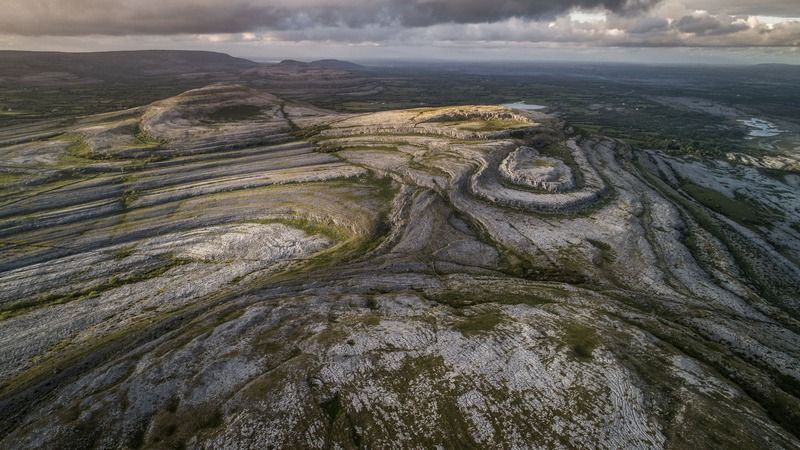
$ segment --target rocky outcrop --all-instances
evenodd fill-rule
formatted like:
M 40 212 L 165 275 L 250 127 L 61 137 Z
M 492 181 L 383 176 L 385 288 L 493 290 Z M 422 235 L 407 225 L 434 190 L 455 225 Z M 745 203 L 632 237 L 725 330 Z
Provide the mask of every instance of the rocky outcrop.
M 608 187 L 589 161 L 583 148 L 571 139 L 564 144 L 569 150 L 578 172 L 583 180 L 581 186 L 568 191 L 559 189 L 542 189 L 546 192 L 531 191 L 525 188 L 541 188 L 554 185 L 544 185 L 532 179 L 532 183 L 523 179 L 521 183 L 512 183 L 520 175 L 509 170 L 512 163 L 518 171 L 519 166 L 512 161 L 521 156 L 530 156 L 529 151 L 498 152 L 480 159 L 481 168 L 470 178 L 469 189 L 472 194 L 483 199 L 503 206 L 539 212 L 568 214 L 575 213 L 595 205 L 610 191 Z M 511 178 L 512 184 L 504 185 L 501 180 Z M 565 167 L 565 162 L 551 158 Z M 556 183 L 555 187 L 564 186 Z M 585 147 L 592 144 L 584 143 Z M 571 175 L 573 169 L 568 169 Z M 505 164 L 506 170 L 502 170 Z
M 575 180 L 571 169 L 562 161 L 558 159 L 540 156 L 536 150 L 530 147 L 524 146 L 518 148 L 503 160 L 499 168 L 500 175 L 505 181 L 522 186 L 553 192 L 564 192 L 575 188 Z

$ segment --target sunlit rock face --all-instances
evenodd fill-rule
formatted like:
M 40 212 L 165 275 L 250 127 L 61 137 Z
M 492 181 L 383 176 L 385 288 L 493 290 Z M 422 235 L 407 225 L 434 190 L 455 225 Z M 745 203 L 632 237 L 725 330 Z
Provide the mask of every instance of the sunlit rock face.
M 635 149 L 603 136 L 577 136 L 558 117 L 491 106 L 425 108 L 354 115 L 339 114 L 235 85 L 214 85 L 129 111 L 85 118 L 47 139 L 0 148 L 28 171 L 0 194 L 0 448 L 798 448 L 800 357 L 797 294 L 800 290 L 800 202 L 794 177 L 779 178 L 723 162 L 698 162 Z

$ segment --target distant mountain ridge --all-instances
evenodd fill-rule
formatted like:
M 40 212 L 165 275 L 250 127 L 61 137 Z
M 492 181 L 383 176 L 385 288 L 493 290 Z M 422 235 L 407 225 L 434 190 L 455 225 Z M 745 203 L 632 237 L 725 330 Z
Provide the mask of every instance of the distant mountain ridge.
M 303 62 L 290 59 L 280 61 L 279 65 L 288 66 L 308 67 L 322 69 L 334 70 L 357 71 L 366 69 L 364 66 L 350 62 L 334 59 L 329 59 L 317 60 L 309 62 Z
M 308 62 L 288 60 L 280 62 L 257 62 L 221 53 L 202 51 L 158 50 L 85 53 L 0 51 L 0 128 L 15 123 L 27 122 L 56 117 L 75 117 L 120 110 L 143 105 L 190 90 L 216 83 L 241 84 L 275 93 L 290 99 L 308 101 L 313 98 L 324 101 L 337 95 L 360 96 L 380 92 L 382 86 L 371 70 L 353 63 L 330 59 Z M 49 95 L 41 94 L 46 89 Z
M 365 71 L 365 67 L 349 62 L 332 59 L 327 59 L 308 62 L 285 60 L 277 64 L 260 63 L 218 52 L 171 50 L 144 50 L 136 51 L 87 52 L 83 53 L 12 51 L 0 51 L 0 79 L 33 81 L 58 79 L 63 80 L 121 80 L 135 78 L 161 76 L 183 76 L 187 74 L 239 74 L 247 70 L 274 67 L 289 67 L 301 69 L 313 69 L 337 71 Z
M 221 53 L 202 51 L 147 50 L 143 51 L 124 51 L 81 53 L 9 51 L 0 51 L 0 77 L 17 78 L 39 75 L 43 73 L 65 73 L 80 77 L 108 79 L 128 78 L 138 76 L 179 74 L 195 72 L 236 72 L 246 69 L 260 66 L 259 63 Z

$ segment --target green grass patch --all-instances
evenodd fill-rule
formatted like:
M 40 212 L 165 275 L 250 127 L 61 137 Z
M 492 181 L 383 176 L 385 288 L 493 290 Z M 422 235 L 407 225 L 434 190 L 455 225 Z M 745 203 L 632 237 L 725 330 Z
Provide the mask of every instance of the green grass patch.
M 532 162 L 532 166 L 538 168 L 551 168 L 555 165 L 553 161 L 541 159 L 537 159 Z
M 538 306 L 555 302 L 550 297 L 557 296 L 563 296 L 564 293 L 553 288 L 537 287 L 536 291 L 531 290 L 523 292 L 513 291 L 507 291 L 497 286 L 491 286 L 495 289 L 489 289 L 471 292 L 446 291 L 427 296 L 433 301 L 456 308 L 461 308 L 481 304 L 488 304 L 490 303 L 508 305 L 518 305 L 522 304 L 530 306 Z
M 293 127 L 292 135 L 300 139 L 307 140 L 305 139 L 313 140 L 317 139 L 322 131 L 329 129 L 331 127 L 327 124 L 320 124 L 302 128 Z M 293 122 L 289 124 L 294 125 Z
M 7 185 L 16 183 L 25 176 L 21 174 L 0 172 L 0 185 Z
M 335 421 L 341 414 L 343 409 L 340 395 L 338 392 L 331 397 L 331 398 L 320 403 L 320 407 L 323 411 L 329 420 L 331 422 Z
M 587 267 L 592 266 L 591 262 L 584 254 L 578 245 L 559 248 L 556 253 L 557 263 L 562 270 L 566 273 L 585 274 Z
M 384 152 L 394 152 L 398 151 L 397 146 L 385 145 L 377 145 L 373 146 L 365 145 L 355 146 L 350 147 L 348 146 L 344 147 L 340 147 L 339 151 L 361 151 Z
M 453 328 L 461 333 L 465 336 L 473 336 L 487 333 L 493 330 L 501 323 L 505 320 L 505 315 L 501 312 L 495 309 L 480 311 L 472 315 L 465 317 L 454 324 Z
M 175 411 L 168 401 L 166 405 L 156 413 L 152 420 L 147 438 L 148 448 L 160 448 L 185 449 L 191 439 L 202 432 L 220 427 L 223 423 L 223 415 L 217 406 L 207 405 L 185 409 L 180 411 Z
M 292 228 L 299 229 L 305 232 L 308 236 L 322 235 L 334 242 L 342 242 L 352 237 L 352 233 L 344 228 L 331 223 L 324 223 L 305 218 L 298 215 L 294 217 L 247 220 L 242 223 L 253 223 L 266 225 L 277 224 L 282 224 Z
M 612 247 L 608 243 L 592 239 L 586 238 L 587 242 L 594 247 L 599 250 L 601 257 L 601 263 L 605 265 L 612 264 L 616 259 L 616 253 Z
M 91 148 L 86 140 L 81 136 L 76 134 L 68 136 L 71 142 L 67 147 L 66 154 L 69 157 L 82 160 L 91 159 L 93 155 L 92 154 Z
M 594 330 L 581 324 L 573 323 L 566 327 L 564 335 L 564 340 L 574 355 L 580 359 L 587 360 L 592 358 L 592 354 L 597 345 L 597 337 Z
M 233 105 L 220 108 L 208 114 L 207 118 L 213 122 L 234 122 L 254 119 L 260 116 L 262 112 L 260 107 L 253 105 Z
M 0 306 L 0 321 L 43 307 L 67 303 L 96 297 L 109 290 L 128 284 L 144 281 L 161 276 L 170 269 L 193 262 L 189 259 L 170 257 L 165 258 L 158 266 L 144 271 L 122 276 L 113 276 L 98 284 L 76 291 L 64 294 L 46 294 L 33 298 L 21 300 Z
M 755 205 L 743 198 L 730 198 L 715 190 L 701 186 L 690 181 L 682 181 L 680 188 L 700 203 L 712 210 L 729 218 L 747 227 L 756 227 L 769 226 L 776 219 L 780 217 L 777 212 L 768 210 L 767 208 Z
M 126 189 L 123 193 L 120 199 L 121 203 L 124 208 L 129 208 L 133 202 L 139 198 L 138 192 L 133 189 Z
M 163 143 L 150 137 L 144 130 L 137 126 L 137 130 L 134 136 L 137 142 L 137 147 L 147 148 L 150 147 L 154 147 L 158 146 Z
M 116 261 L 117 260 L 122 260 L 130 256 L 133 252 L 136 246 L 130 245 L 126 246 L 124 246 L 116 250 L 113 255 Z
M 448 125 L 458 128 L 473 131 L 484 131 L 488 132 L 495 131 L 499 131 L 516 128 L 531 126 L 528 122 L 516 120 L 508 120 L 495 119 L 491 120 L 473 120 L 453 122 L 448 122 Z

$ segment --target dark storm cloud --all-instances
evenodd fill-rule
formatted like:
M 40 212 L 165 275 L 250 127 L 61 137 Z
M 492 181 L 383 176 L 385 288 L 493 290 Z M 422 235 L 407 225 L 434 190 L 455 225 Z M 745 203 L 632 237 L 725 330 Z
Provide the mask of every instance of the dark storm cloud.
M 742 22 L 730 17 L 721 18 L 708 15 L 692 15 L 690 16 L 685 16 L 675 22 L 675 27 L 681 32 L 699 35 L 721 35 L 734 33 L 750 29 L 750 26 L 746 22 Z
M 494 22 L 514 17 L 533 19 L 549 19 L 575 8 L 602 8 L 624 15 L 648 8 L 661 0 L 232 0 L 226 1 L 192 0 L 5 0 L 0 16 L 0 30 L 7 34 L 32 35 L 82 35 L 97 34 L 116 35 L 135 34 L 232 33 L 266 29 L 282 30 L 323 26 L 356 27 L 394 25 L 408 27 L 417 27 L 448 23 L 479 23 Z
M 0 40 L 35 40 L 52 43 L 59 40 L 58 36 L 106 41 L 112 36 L 131 42 L 169 42 L 175 39 L 196 39 L 207 42 L 292 43 L 307 45 L 323 42 L 359 45 L 455 45 L 465 47 L 524 45 L 541 43 L 558 45 L 665 47 L 669 46 L 758 47 L 776 46 L 800 47 L 800 20 L 800 0 L 771 0 L 767 2 L 746 0 L 0 0 Z M 769 14 L 784 15 L 785 19 L 758 17 Z M 577 9 L 585 14 L 570 15 Z M 93 35 L 107 35 L 99 40 Z
M 670 28 L 670 24 L 667 19 L 660 17 L 645 17 L 638 20 L 626 29 L 627 32 L 633 34 L 643 34 L 666 31 Z
M 800 0 L 696 0 L 692 1 L 688 0 L 683 3 L 691 6 L 696 9 L 708 10 L 713 13 L 727 14 L 732 15 L 758 15 L 771 16 L 794 17 L 800 17 Z

